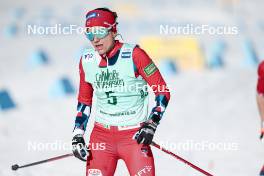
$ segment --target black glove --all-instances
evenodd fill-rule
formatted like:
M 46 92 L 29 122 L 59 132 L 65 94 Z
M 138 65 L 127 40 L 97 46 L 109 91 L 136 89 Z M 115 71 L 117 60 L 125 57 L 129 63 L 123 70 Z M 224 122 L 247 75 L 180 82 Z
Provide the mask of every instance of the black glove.
M 260 136 L 260 140 L 262 140 L 264 135 L 264 121 L 261 121 L 261 125 Z
M 85 142 L 82 134 L 78 134 L 74 136 L 72 140 L 72 150 L 75 157 L 83 161 L 86 161 L 88 156 L 89 156 L 89 151 L 85 144 Z
M 151 120 L 147 122 L 144 122 L 143 124 L 137 133 L 136 133 L 134 138 L 136 139 L 138 144 L 142 144 L 141 143 L 146 145 L 150 145 L 152 142 L 154 134 L 156 130 L 158 124 L 154 122 Z
M 264 135 L 264 127 L 261 131 L 260 138 L 260 140 L 262 140 Z

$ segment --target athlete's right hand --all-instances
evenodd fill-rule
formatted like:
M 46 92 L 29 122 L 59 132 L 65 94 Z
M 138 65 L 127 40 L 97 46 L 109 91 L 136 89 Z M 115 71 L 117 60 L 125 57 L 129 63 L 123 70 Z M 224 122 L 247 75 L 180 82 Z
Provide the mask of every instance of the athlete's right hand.
M 82 134 L 78 134 L 74 136 L 72 140 L 72 150 L 75 157 L 83 161 L 86 161 L 88 156 L 89 156 L 89 151 L 85 144 L 85 142 Z
M 155 132 L 158 124 L 154 122 L 151 119 L 150 121 L 144 122 L 140 129 L 138 131 L 134 136 L 133 138 L 137 141 L 138 144 L 141 144 L 150 145 L 152 142 L 154 135 Z

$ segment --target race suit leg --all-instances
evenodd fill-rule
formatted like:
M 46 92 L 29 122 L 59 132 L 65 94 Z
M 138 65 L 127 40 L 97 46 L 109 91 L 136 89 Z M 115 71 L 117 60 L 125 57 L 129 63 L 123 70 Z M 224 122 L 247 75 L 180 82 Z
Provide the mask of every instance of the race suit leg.
M 118 153 L 120 158 L 123 159 L 127 167 L 130 174 L 130 176 L 155 176 L 155 171 L 154 160 L 152 152 L 150 146 L 142 145 L 144 144 L 139 144 L 133 139 L 133 135 L 139 130 L 137 129 L 133 129 L 129 130 L 119 131 L 118 136 L 119 142 L 117 148 L 118 146 Z
M 112 131 L 96 126 L 95 126 L 92 131 L 90 138 L 90 140 L 89 147 L 91 151 L 91 155 L 88 157 L 87 161 L 86 172 L 86 176 L 92 176 L 97 174 L 99 176 L 113 176 L 116 169 L 117 161 L 118 161 L 118 157 L 116 154 L 116 146 L 113 140 L 112 136 Z

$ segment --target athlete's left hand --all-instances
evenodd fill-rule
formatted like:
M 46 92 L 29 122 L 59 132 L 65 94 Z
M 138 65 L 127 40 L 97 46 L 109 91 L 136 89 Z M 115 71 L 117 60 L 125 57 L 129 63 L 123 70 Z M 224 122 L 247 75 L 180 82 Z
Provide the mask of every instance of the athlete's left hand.
M 262 121 L 261 124 L 260 136 L 260 140 L 262 140 L 264 136 L 264 121 Z
M 139 130 L 135 135 L 134 137 L 138 144 L 142 144 L 141 143 L 146 145 L 150 145 L 152 142 L 154 135 L 155 132 L 158 124 L 154 122 L 151 120 L 148 121 L 143 123 L 143 124 Z

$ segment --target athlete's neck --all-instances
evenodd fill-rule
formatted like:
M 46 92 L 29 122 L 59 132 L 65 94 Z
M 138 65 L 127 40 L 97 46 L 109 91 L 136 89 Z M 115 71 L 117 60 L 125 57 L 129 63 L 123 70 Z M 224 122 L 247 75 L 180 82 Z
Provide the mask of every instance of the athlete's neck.
M 122 46 L 122 43 L 121 43 L 117 40 L 116 39 L 114 45 L 110 51 L 103 55 L 102 56 L 101 54 L 102 58 L 106 58 L 107 57 L 109 59 L 111 59 Z

